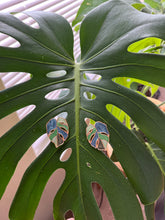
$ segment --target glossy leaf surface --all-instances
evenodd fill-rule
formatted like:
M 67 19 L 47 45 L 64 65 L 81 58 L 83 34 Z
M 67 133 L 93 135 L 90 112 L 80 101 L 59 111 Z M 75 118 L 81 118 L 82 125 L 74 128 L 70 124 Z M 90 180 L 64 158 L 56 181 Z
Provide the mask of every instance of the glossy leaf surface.
M 94 8 L 102 3 L 106 2 L 108 0 L 94 0 L 96 1 L 90 0 L 84 0 L 79 9 L 75 19 L 73 20 L 72 24 L 74 27 L 77 23 L 81 22 L 85 15 Z
M 147 37 L 158 37 L 165 40 L 165 16 L 155 16 L 141 13 L 122 1 L 116 0 L 105 3 L 94 10 L 85 18 L 81 26 L 80 34 L 81 48 L 81 63 L 75 63 L 73 56 L 73 34 L 69 23 L 63 18 L 53 13 L 39 12 L 28 12 L 39 24 L 40 28 L 36 29 L 31 28 L 9 14 L 0 14 L 0 31 L 11 36 L 20 42 L 21 46 L 17 49 L 0 47 L 0 72 L 21 71 L 33 74 L 31 80 L 1 92 L 0 105 L 2 117 L 25 106 L 33 104 L 37 107 L 26 117 L 1 138 L 0 157 L 0 191 L 2 195 L 9 181 L 13 174 L 18 162 L 26 151 L 36 139 L 46 132 L 45 126 L 50 119 L 63 112 L 68 112 L 67 122 L 69 127 L 69 135 L 64 144 L 57 148 L 51 143 L 26 171 L 16 195 L 10 211 L 10 218 L 18 220 L 29 220 L 33 218 L 44 187 L 53 172 L 59 168 L 65 169 L 66 175 L 63 183 L 54 200 L 54 219 L 63 219 L 64 213 L 69 209 L 73 210 L 75 218 L 79 220 L 90 219 L 102 219 L 92 192 L 91 183 L 98 182 L 103 188 L 107 196 L 116 219 L 121 220 L 143 219 L 141 211 L 135 192 L 139 195 L 143 203 L 147 204 L 155 201 L 161 192 L 163 184 L 162 174 L 158 166 L 144 145 L 135 135 L 110 113 L 106 109 L 106 104 L 113 104 L 127 113 L 146 135 L 152 139 L 161 149 L 165 151 L 165 116 L 156 106 L 139 94 L 112 81 L 116 77 L 129 77 L 136 78 L 165 86 L 165 57 L 154 54 L 137 54 L 128 52 L 127 48 L 134 42 Z M 114 149 L 115 154 L 121 163 L 128 178 L 127 180 L 111 161 L 101 152 L 91 147 L 86 137 L 86 129 L 85 118 L 90 118 L 95 121 L 99 121 L 107 125 L 111 138 L 110 142 Z M 70 92 L 61 98 L 54 100 L 49 100 L 44 97 L 50 92 L 66 87 Z M 97 81 L 86 80 L 83 76 L 85 72 L 101 75 L 101 80 Z M 59 158 L 67 148 L 72 148 L 72 154 L 66 162 L 61 162 Z M 88 99 L 83 95 L 88 92 L 95 95 L 95 99 Z M 60 71 L 67 73 L 57 76 L 53 77 L 53 72 Z
M 109 1 L 107 0 L 94 0 L 96 1 L 90 0 L 84 0 L 81 5 L 75 18 L 72 23 L 72 26 L 75 26 L 76 25 L 83 20 L 84 17 L 93 9 L 103 3 Z M 141 0 L 124 0 L 125 2 L 130 4 L 137 3 L 137 4 L 142 2 L 139 1 Z

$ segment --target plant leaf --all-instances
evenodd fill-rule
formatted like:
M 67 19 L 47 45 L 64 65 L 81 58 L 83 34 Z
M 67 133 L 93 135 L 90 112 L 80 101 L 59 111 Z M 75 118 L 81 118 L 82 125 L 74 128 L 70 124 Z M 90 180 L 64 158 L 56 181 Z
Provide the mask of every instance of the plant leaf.
M 99 8 L 94 10 L 82 24 L 80 33 L 81 38 L 82 58 L 83 62 L 82 67 L 84 71 L 89 71 L 97 73 L 102 73 L 103 77 L 99 85 L 101 87 L 108 90 L 111 86 L 110 92 L 115 88 L 115 93 L 118 94 L 121 90 L 123 94 L 127 94 L 127 90 L 121 86 L 116 87 L 110 80 L 115 77 L 122 76 L 128 76 L 132 77 L 134 76 L 144 80 L 164 86 L 165 82 L 159 79 L 165 79 L 163 72 L 163 68 L 164 56 L 159 56 L 152 54 L 141 54 L 129 53 L 127 50 L 128 46 L 134 42 L 146 37 L 150 33 L 142 33 L 137 36 L 137 31 L 142 32 L 142 28 L 146 23 L 146 27 L 152 20 L 152 28 L 158 30 L 157 26 L 157 22 L 160 18 L 160 25 L 163 29 L 163 22 L 164 16 L 159 16 L 155 19 L 155 17 L 151 15 L 141 13 L 135 10 L 130 7 L 130 15 L 127 10 L 127 13 L 130 17 L 132 12 L 134 12 L 134 22 L 130 23 L 130 27 L 126 26 L 121 30 L 117 29 L 115 24 L 124 25 L 125 21 L 121 22 L 122 18 L 123 19 L 127 20 L 124 13 L 119 19 L 119 21 L 117 17 L 114 22 L 109 23 L 109 19 L 115 15 L 120 3 L 116 2 L 116 4 L 112 1 L 107 7 L 103 7 L 103 9 L 100 13 L 99 19 L 97 20 L 96 16 L 98 12 Z M 139 96 L 138 100 L 143 99 L 143 98 L 136 94 L 132 93 L 128 90 L 131 96 L 124 99 L 137 99 L 134 97 Z M 131 112 L 128 112 L 126 106 L 122 104 L 122 108 L 127 113 L 133 118 L 134 114 L 131 107 Z M 143 125 L 145 124 L 143 120 L 143 124 L 139 125 L 148 136 L 150 128 L 145 129 Z M 160 117 L 164 120 L 164 114 L 159 110 Z M 163 38 L 163 34 L 160 28 L 159 33 L 161 38 Z M 130 6 L 128 6 L 122 3 L 123 9 L 125 9 Z M 120 107 L 117 101 L 110 101 L 117 105 L 116 106 Z M 143 108 L 139 102 L 139 107 L 144 109 L 147 102 L 145 102 Z M 115 5 L 112 9 L 110 14 L 109 11 L 113 3 Z M 150 36 L 158 34 L 151 31 Z M 112 58 L 112 54 L 116 56 L 116 60 Z M 162 139 L 163 133 L 159 137 L 159 141 Z M 102 31 L 103 29 L 107 31 L 104 31 L 104 36 L 102 36 Z M 110 96 L 116 96 L 111 93 L 109 97 L 110 100 Z M 162 140 L 162 146 L 164 146 L 164 140 Z M 162 124 L 160 120 L 157 124 Z M 151 117 L 153 109 L 152 108 L 151 114 L 149 113 Z M 156 75 L 155 72 L 158 72 L 159 75 Z M 104 38 L 100 41 L 101 36 Z M 99 23 L 95 22 L 95 18 Z M 92 31 L 84 31 L 87 30 L 91 30 L 92 27 Z M 138 120 L 138 124 L 142 120 Z M 144 114 L 140 114 L 139 117 L 140 117 Z M 151 65 L 152 60 L 154 64 Z M 137 102 L 132 105 L 138 104 Z M 86 49 L 90 47 L 90 50 Z M 149 75 L 149 69 L 151 72 Z M 92 24 L 91 20 L 94 21 Z M 91 92 L 93 90 L 91 87 Z M 163 131 L 164 133 L 164 126 Z
M 90 11 L 98 6 L 103 3 L 109 1 L 107 0 L 94 0 L 96 1 L 90 0 L 84 0 L 81 5 L 79 9 L 75 18 L 72 23 L 72 26 L 74 26 L 81 22 L 83 19 Z M 142 3 L 138 0 L 123 0 L 129 4 L 138 3 Z M 77 32 L 77 27 L 76 30 Z M 79 31 L 79 28 L 78 29 Z
M 154 220 L 155 218 L 155 204 L 154 203 L 152 204 L 146 205 L 145 208 L 145 213 L 147 220 Z
M 152 0 L 144 0 L 145 4 L 146 3 L 152 8 L 159 10 L 161 9 L 161 2 L 160 1 Z
M 75 19 L 73 20 L 72 25 L 73 26 L 74 26 L 80 22 L 81 22 L 85 15 L 94 8 L 101 4 L 102 3 L 107 1 L 109 0 L 94 0 L 96 1 L 90 0 L 84 0 L 81 5 L 79 9 Z
M 118 107 L 129 115 L 146 135 L 152 139 L 161 149 L 165 150 L 165 141 L 164 132 L 165 116 L 156 106 L 139 94 L 114 82 L 112 78 L 121 77 L 128 77 L 137 78 L 165 86 L 164 64 L 165 58 L 156 54 L 139 54 L 128 52 L 127 48 L 134 42 L 147 37 L 153 37 L 164 38 L 165 16 L 155 16 L 142 13 L 121 1 L 117 0 L 104 3 L 87 15 L 82 24 L 80 33 L 81 49 L 81 63 L 75 63 L 73 56 L 73 34 L 69 23 L 63 18 L 53 13 L 39 12 L 28 12 L 38 23 L 40 28 L 34 29 L 26 25 L 12 15 L 0 14 L 0 31 L 16 39 L 22 45 L 18 48 L 8 48 L 0 47 L 0 71 L 6 72 L 11 71 L 21 71 L 33 74 L 31 80 L 1 92 L 0 102 L 1 118 L 23 107 L 33 104 L 35 109 L 1 138 L 0 153 L 0 176 L 1 180 L 0 191 L 2 195 L 20 159 L 35 140 L 46 132 L 46 125 L 48 121 L 63 112 L 68 112 L 67 120 L 69 128 L 69 135 L 64 144 L 57 148 L 51 143 L 45 150 L 32 164 L 25 173 L 10 210 L 10 219 L 27 220 L 33 219 L 34 214 L 45 185 L 52 173 L 59 168 L 63 168 L 66 173 L 65 179 L 54 200 L 54 219 L 62 219 L 66 210 L 72 209 L 76 219 L 102 219 L 93 195 L 91 186 L 92 182 L 98 182 L 106 193 L 115 217 L 120 220 L 137 219 L 143 219 L 141 211 L 135 192 L 137 193 L 144 204 L 151 203 L 157 199 L 162 190 L 163 184 L 163 178 L 159 167 L 142 142 L 127 128 L 106 109 L 106 105 L 112 104 Z M 107 125 L 111 137 L 110 142 L 114 149 L 116 155 L 123 167 L 128 179 L 125 178 L 112 162 L 101 152 L 91 147 L 87 140 L 85 118 L 89 118 L 94 121 L 99 121 Z M 44 97 L 52 91 L 67 88 L 70 92 L 55 100 L 49 100 Z M 87 80 L 83 77 L 85 72 L 99 74 L 102 78 L 98 81 Z M 68 148 L 72 148 L 72 153 L 69 159 L 64 162 L 60 161 L 60 156 Z M 88 92 L 95 98 L 90 99 L 85 96 Z M 152 175 L 147 171 L 152 170 Z M 144 32 L 144 25 L 147 30 Z
M 149 144 L 147 146 L 152 155 L 155 159 L 157 162 L 161 170 L 165 177 L 165 152 L 160 149 L 155 143 L 151 142 L 149 142 Z
M 104 112 L 106 104 L 112 104 L 120 108 L 127 113 L 142 131 L 148 136 L 157 137 L 153 139 L 164 149 L 165 141 L 163 135 L 165 128 L 162 123 L 165 119 L 163 114 L 156 106 L 155 110 L 159 112 L 160 118 L 159 122 L 154 120 L 156 119 L 153 108 L 149 110 L 152 103 L 147 103 L 143 97 L 121 86 L 117 85 L 110 80 L 117 76 L 127 76 L 141 79 L 155 83 L 164 85 L 165 81 L 157 80 L 161 78 L 165 79 L 163 67 L 164 57 L 151 54 L 138 54 L 128 52 L 127 48 L 134 42 L 146 37 L 158 36 L 158 33 L 153 33 L 154 29 L 158 31 L 157 21 L 163 27 L 163 22 L 164 16 L 158 16 L 156 20 L 153 15 L 144 14 L 123 3 L 119 1 L 111 1 L 93 10 L 82 23 L 80 33 L 82 56 L 81 55 L 82 62 L 81 67 L 83 71 L 97 74 L 101 74 L 102 78 L 99 84 L 92 82 L 90 84 L 90 88 L 84 83 L 84 88 L 82 88 L 82 93 L 86 90 L 96 95 L 95 101 L 86 103 L 83 104 L 83 109 L 89 112 L 94 112 L 104 118 L 108 118 L 111 126 L 116 128 L 117 122 L 114 122 L 115 126 L 113 126 L 113 118 Z M 129 179 L 129 164 L 126 169 L 126 164 L 128 161 L 128 153 L 126 154 L 124 159 L 122 150 L 116 146 L 121 146 L 119 136 L 114 140 L 110 139 L 116 155 L 125 170 L 125 171 Z M 143 27 L 151 24 L 152 21 L 152 30 L 143 32 Z M 162 127 L 162 133 L 157 134 L 156 124 Z M 122 7 L 122 10 L 127 12 L 118 17 L 116 13 L 120 13 L 119 8 Z M 101 107 L 99 101 L 101 97 L 104 97 L 104 105 Z M 134 16 L 133 22 L 129 23 L 132 12 Z M 163 38 L 163 33 L 159 29 L 159 38 Z M 124 141 L 126 137 L 126 131 L 122 136 Z M 119 128 L 116 130 L 124 130 L 124 128 Z M 115 27 L 125 27 L 121 29 Z M 154 123 L 149 125 L 149 121 Z M 159 58 L 159 66 L 157 62 Z M 154 75 L 157 71 L 158 75 Z M 122 146 L 125 144 L 122 141 Z M 111 129 L 108 130 L 112 133 Z M 126 25 L 128 23 L 131 25 Z M 151 61 L 153 62 L 151 66 Z M 131 139 L 131 137 L 126 139 Z
M 72 209 L 76 219 L 90 219 L 94 217 L 97 219 L 101 219 L 101 217 L 92 193 L 91 182 L 97 182 L 102 185 L 111 203 L 111 207 L 117 212 L 114 212 L 116 219 L 120 219 L 121 215 L 123 215 L 123 219 L 128 219 L 125 216 L 134 218 L 134 214 L 136 214 L 135 219 L 142 219 L 141 211 L 134 196 L 134 193 L 129 185 L 127 181 L 113 163 L 102 154 L 92 148 L 85 148 L 81 147 L 79 160 L 84 161 L 76 172 L 73 168 L 77 166 L 77 161 L 73 158 L 77 157 L 76 149 L 72 148 L 72 154 L 67 163 L 60 163 L 59 158 L 63 150 L 74 145 L 75 140 L 71 139 L 67 144 L 69 145 L 56 149 L 50 144 L 46 150 L 34 161 L 31 167 L 26 172 L 11 208 L 10 214 L 11 218 L 18 219 L 33 219 L 34 211 L 37 206 L 39 200 L 44 187 L 51 174 L 58 168 L 65 168 L 66 176 L 63 184 L 56 196 L 54 202 L 54 219 L 63 219 L 66 210 Z M 123 197 L 125 201 L 132 201 L 131 208 L 136 207 L 135 212 L 128 210 L 128 203 L 123 209 Z M 24 191 L 24 195 L 22 199 L 21 192 Z M 120 206 L 120 212 L 116 211 Z M 87 165 L 87 161 L 91 166 Z M 88 205 L 90 200 L 90 206 Z M 24 206 L 21 206 L 23 202 Z M 22 207 L 20 211 L 20 206 Z
M 145 8 L 145 5 L 141 3 L 133 3 L 132 6 L 138 10 L 140 11 Z

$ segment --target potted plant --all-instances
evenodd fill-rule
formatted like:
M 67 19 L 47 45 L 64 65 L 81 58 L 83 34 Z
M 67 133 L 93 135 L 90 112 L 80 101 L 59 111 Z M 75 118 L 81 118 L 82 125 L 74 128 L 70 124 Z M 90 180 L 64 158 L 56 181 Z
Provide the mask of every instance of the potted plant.
M 0 100 L 1 118 L 19 109 L 32 104 L 35 105 L 35 109 L 1 138 L 0 149 L 0 191 L 2 196 L 8 183 L 14 172 L 19 160 L 35 140 L 47 131 L 51 139 L 51 125 L 56 133 L 52 139 L 55 145 L 51 142 L 38 158 L 30 166 L 25 173 L 12 204 L 9 215 L 10 219 L 25 220 L 33 219 L 34 214 L 45 186 L 52 173 L 59 168 L 63 168 L 65 172 L 65 179 L 54 200 L 54 219 L 64 219 L 64 213 L 68 210 L 72 210 L 76 219 L 102 219 L 92 191 L 92 183 L 96 182 L 102 187 L 107 196 L 115 218 L 121 220 L 143 219 L 141 208 L 136 193 L 144 205 L 151 208 L 163 190 L 163 174 L 162 170 L 144 143 L 137 134 L 127 127 L 110 112 L 111 105 L 115 106 L 127 114 L 140 130 L 153 142 L 164 151 L 165 147 L 165 115 L 157 106 L 140 94 L 119 84 L 115 79 L 123 77 L 136 78 L 165 87 L 165 59 L 163 55 L 132 52 L 130 48 L 138 41 L 153 38 L 165 39 L 165 17 L 161 15 L 153 15 L 140 12 L 121 0 L 112 0 L 100 5 L 89 13 L 81 23 L 80 32 L 81 57 L 78 63 L 73 58 L 73 32 L 68 22 L 60 16 L 53 13 L 41 12 L 27 12 L 39 25 L 39 29 L 32 29 L 10 14 L 0 14 L 0 31 L 16 39 L 21 45 L 17 48 L 0 48 L 0 72 L 19 71 L 31 73 L 31 80 L 1 92 Z M 106 150 L 108 140 L 113 148 L 114 155 L 121 164 L 127 177 L 124 176 L 111 159 L 94 147 Z M 61 96 L 55 100 L 48 100 L 46 95 L 55 90 L 63 89 Z M 67 161 L 61 161 L 61 154 L 71 148 L 71 154 Z M 97 75 L 97 81 L 88 77 L 92 74 Z

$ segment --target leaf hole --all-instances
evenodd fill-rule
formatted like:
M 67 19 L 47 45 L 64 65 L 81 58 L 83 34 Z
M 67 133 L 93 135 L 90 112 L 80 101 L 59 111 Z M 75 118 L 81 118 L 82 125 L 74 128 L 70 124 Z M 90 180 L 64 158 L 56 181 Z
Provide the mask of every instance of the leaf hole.
M 90 162 L 86 162 L 86 164 L 88 168 L 92 168 L 91 163 Z
M 54 118 L 57 119 L 59 117 L 66 119 L 68 117 L 68 113 L 66 112 L 61 112 L 61 113 L 55 116 Z
M 116 106 L 112 104 L 107 104 L 106 106 L 106 110 L 119 120 L 120 122 L 130 129 L 132 128 L 133 124 L 132 120 L 128 114 Z
M 59 70 L 57 71 L 52 71 L 46 74 L 47 77 L 50 78 L 57 78 L 65 76 L 67 72 L 66 70 Z
M 36 29 L 40 29 L 40 26 L 36 20 L 26 13 L 25 13 L 19 12 L 21 13 L 15 13 L 14 16 L 15 17 L 20 20 L 25 24 L 31 27 L 32 28 Z
M 102 77 L 101 75 L 97 74 L 87 73 L 83 73 L 83 77 L 85 80 L 94 81 L 100 81 Z
M 18 108 L 18 106 L 14 107 L 17 108 L 16 110 L 11 113 L 9 113 L 6 117 L 6 109 L 10 107 L 8 106 L 7 106 L 1 109 L 1 115 L 0 119 L 1 117 L 0 124 L 0 136 L 4 135 L 6 132 L 14 126 L 21 120 L 31 113 L 36 107 L 35 105 L 30 105 L 23 108 L 19 108 L 21 109 L 17 110 Z
M 74 219 L 74 215 L 72 211 L 73 210 L 70 210 L 66 211 L 64 216 L 65 220 L 74 220 L 75 218 Z
M 0 33 L 0 45 L 1 47 L 14 48 L 19 48 L 21 45 L 19 41 L 18 41 L 14 38 L 6 34 L 2 33 Z
M 67 148 L 69 149 L 64 150 L 61 155 L 60 158 L 61 163 L 62 162 L 66 162 L 70 157 L 72 153 L 72 149 L 71 148 Z
M 42 219 L 48 220 L 49 219 L 54 219 L 53 216 L 53 204 L 55 196 L 60 188 L 64 181 L 66 176 L 66 172 L 65 169 L 61 168 L 59 168 L 55 170 L 54 169 L 53 167 L 47 167 L 47 172 L 45 172 L 46 176 L 49 178 L 47 183 L 46 184 L 47 179 L 44 178 L 44 180 L 40 178 L 41 182 L 37 183 L 41 186 L 45 188 L 44 189 L 36 211 L 35 214 L 34 219 L 41 219 L 41 217 L 42 215 Z M 41 169 L 41 176 L 42 174 L 44 175 Z M 43 185 L 45 182 L 46 186 L 45 187 Z M 44 171 L 46 171 L 45 169 Z
M 162 39 L 154 37 L 148 37 L 150 38 L 145 38 L 141 40 L 137 41 L 133 43 L 127 48 L 128 52 L 137 53 L 151 53 L 163 55 L 165 52 L 165 48 L 164 41 Z
M 44 134 L 37 139 L 32 145 L 32 147 L 36 156 L 39 156 L 49 144 L 50 142 L 50 141 L 46 133 Z
M 0 76 L 0 77 L 4 86 L 4 89 L 9 88 L 14 86 L 25 82 L 30 80 L 32 77 L 33 76 L 29 73 L 23 72 L 6 72 L 2 73 L 1 71 Z
M 102 214 L 102 219 L 107 219 L 107 215 L 108 217 L 108 219 L 112 219 L 113 220 L 115 219 L 111 208 L 109 204 L 109 202 L 107 198 L 106 194 L 100 185 L 96 182 L 92 182 L 92 189 L 94 197 L 98 206 L 100 210 L 101 216 Z
M 96 99 L 96 95 L 88 91 L 85 91 L 87 92 L 83 92 L 85 93 L 83 94 L 86 99 L 88 100 L 92 100 Z
M 56 100 L 61 99 L 68 95 L 70 91 L 70 89 L 65 88 L 61 89 L 55 90 L 47 94 L 45 97 L 47 100 Z
M 33 111 L 36 107 L 35 105 L 31 105 L 27 106 L 21 109 L 17 110 L 17 113 L 19 117 L 20 120 L 21 118 L 21 120 Z
M 138 79 L 125 77 L 115 77 L 117 78 L 113 78 L 113 81 L 118 84 L 124 86 L 133 90 L 139 92 L 144 95 L 149 96 L 154 96 L 159 95 L 155 93 L 158 93 L 159 86 L 155 84 L 150 83 L 146 81 Z
M 98 183 L 94 182 L 92 182 L 92 190 L 98 206 L 99 208 L 103 205 L 102 204 L 104 197 L 104 193 L 102 188 Z

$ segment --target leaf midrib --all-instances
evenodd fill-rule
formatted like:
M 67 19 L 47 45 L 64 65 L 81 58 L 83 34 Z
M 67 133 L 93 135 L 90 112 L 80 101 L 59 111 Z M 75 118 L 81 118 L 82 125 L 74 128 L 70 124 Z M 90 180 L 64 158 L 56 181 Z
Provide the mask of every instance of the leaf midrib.
M 82 192 L 82 188 L 80 170 L 80 64 L 78 63 L 76 64 L 75 65 L 74 75 L 75 79 L 75 127 L 76 145 L 77 163 L 77 168 L 78 182 L 80 195 L 81 203 L 85 214 L 85 209 L 83 199 Z

